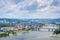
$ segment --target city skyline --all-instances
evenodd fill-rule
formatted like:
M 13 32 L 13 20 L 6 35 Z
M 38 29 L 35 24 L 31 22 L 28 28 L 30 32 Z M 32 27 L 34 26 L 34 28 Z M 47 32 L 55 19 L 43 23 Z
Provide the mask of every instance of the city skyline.
M 60 1 L 58 0 L 0 0 L 0 18 L 60 18 Z

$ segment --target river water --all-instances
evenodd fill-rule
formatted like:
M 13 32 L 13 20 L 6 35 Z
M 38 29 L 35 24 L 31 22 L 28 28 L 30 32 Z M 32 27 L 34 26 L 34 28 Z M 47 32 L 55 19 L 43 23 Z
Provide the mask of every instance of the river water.
M 50 37 L 50 34 L 53 32 L 48 32 L 36 31 L 30 31 L 30 32 L 19 34 L 16 36 L 12 36 L 8 37 L 0 38 L 0 40 L 60 40 L 60 38 L 56 37 Z

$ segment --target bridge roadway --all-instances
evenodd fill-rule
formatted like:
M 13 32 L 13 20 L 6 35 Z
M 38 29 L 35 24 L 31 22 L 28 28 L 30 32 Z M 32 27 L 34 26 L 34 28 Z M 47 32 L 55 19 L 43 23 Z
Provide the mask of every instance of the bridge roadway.
M 40 29 L 46 29 L 50 32 L 51 30 L 53 33 L 54 30 L 58 28 L 59 27 L 43 27 Z

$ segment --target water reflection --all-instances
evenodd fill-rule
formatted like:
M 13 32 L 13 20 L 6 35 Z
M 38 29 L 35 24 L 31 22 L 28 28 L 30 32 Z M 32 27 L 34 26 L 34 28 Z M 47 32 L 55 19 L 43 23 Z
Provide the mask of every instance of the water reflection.
M 18 34 L 17 36 L 13 36 L 2 38 L 0 38 L 0 40 L 60 40 L 60 38 L 56 37 L 52 37 L 54 38 L 50 37 L 50 34 L 53 32 L 45 32 L 35 31 L 31 31 L 27 33 Z

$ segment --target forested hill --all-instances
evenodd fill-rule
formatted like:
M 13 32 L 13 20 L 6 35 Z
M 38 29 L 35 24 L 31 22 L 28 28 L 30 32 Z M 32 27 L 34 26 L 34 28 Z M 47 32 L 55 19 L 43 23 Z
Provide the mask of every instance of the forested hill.
M 60 23 L 60 18 L 54 19 L 18 19 L 6 18 L 0 18 L 0 23 L 6 21 L 7 22 L 11 22 L 9 23 L 14 22 L 18 23 L 23 22 L 32 22 L 43 23 Z

